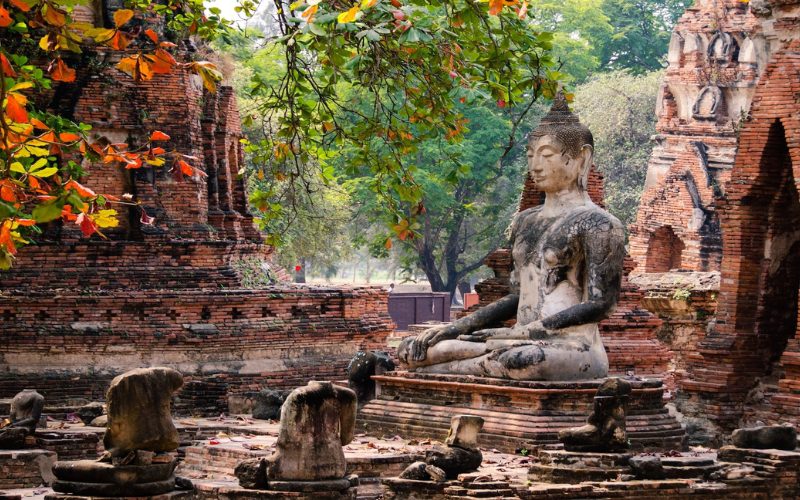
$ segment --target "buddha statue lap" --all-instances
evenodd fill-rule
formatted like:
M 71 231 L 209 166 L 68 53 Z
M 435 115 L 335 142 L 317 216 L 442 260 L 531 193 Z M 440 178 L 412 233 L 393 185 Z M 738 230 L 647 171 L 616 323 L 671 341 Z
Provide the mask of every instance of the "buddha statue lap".
M 598 322 L 607 317 L 614 308 L 620 290 L 624 255 L 624 232 L 621 224 L 616 218 L 593 203 L 585 190 L 593 158 L 593 136 L 569 110 L 563 95 L 559 94 L 550 112 L 529 138 L 527 158 L 529 173 L 545 197 L 545 204 L 518 213 L 513 219 L 510 230 L 510 245 L 513 257 L 512 290 L 509 295 L 449 325 L 432 328 L 415 337 L 405 339 L 398 348 L 398 356 L 405 367 L 414 372 L 469 375 L 522 380 L 580 380 L 606 377 L 608 372 L 608 361 L 598 330 Z M 511 328 L 492 328 L 515 316 L 517 324 Z

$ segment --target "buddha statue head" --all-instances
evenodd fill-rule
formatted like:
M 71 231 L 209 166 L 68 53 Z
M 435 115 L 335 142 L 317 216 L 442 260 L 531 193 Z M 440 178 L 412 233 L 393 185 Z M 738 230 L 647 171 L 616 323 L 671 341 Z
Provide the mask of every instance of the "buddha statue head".
M 588 128 L 580 123 L 578 117 L 571 112 L 563 93 L 558 92 L 551 109 L 538 126 L 529 136 L 527 157 L 529 174 L 536 184 L 537 189 L 546 193 L 557 192 L 576 187 L 585 193 L 593 160 L 594 143 L 592 134 Z

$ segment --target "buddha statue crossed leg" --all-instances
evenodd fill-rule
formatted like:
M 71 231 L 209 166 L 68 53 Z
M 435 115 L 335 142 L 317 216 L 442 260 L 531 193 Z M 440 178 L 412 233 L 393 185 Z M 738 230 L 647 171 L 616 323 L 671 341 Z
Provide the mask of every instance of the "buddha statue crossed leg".
M 593 158 L 593 135 L 569 110 L 560 93 L 550 112 L 529 138 L 527 157 L 529 173 L 539 190 L 545 192 L 545 204 L 517 213 L 511 225 L 510 242 L 513 257 L 512 290 L 509 295 L 449 325 L 432 328 L 415 337 L 405 339 L 398 348 L 398 356 L 407 369 L 418 372 L 469 375 L 524 380 L 579 380 L 605 377 L 608 372 L 608 360 L 596 325 L 613 310 L 620 290 L 624 255 L 624 233 L 620 221 L 590 201 L 586 186 Z M 489 328 L 515 316 L 517 321 L 513 328 Z

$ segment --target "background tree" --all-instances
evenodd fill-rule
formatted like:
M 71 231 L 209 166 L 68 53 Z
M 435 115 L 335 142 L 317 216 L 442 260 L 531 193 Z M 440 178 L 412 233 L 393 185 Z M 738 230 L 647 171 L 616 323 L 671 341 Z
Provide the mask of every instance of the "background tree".
M 648 162 L 653 146 L 650 140 L 655 131 L 656 118 L 655 113 L 656 99 L 663 73 L 659 71 L 636 76 L 623 71 L 598 74 L 576 89 L 574 107 L 582 122 L 592 130 L 596 143 L 595 163 L 605 175 L 605 200 L 609 209 L 626 226 L 634 221 L 643 189 Z
M 664 59 L 671 36 L 672 27 L 683 12 L 694 1 L 690 0 L 603 0 L 602 9 L 613 29 L 610 39 L 601 46 L 602 53 L 601 60 L 602 66 L 610 70 L 627 69 L 635 73 L 642 73 L 662 69 L 664 65 Z
M 462 138 L 456 143 L 439 140 L 423 141 L 418 148 L 414 162 L 419 166 L 415 174 L 424 194 L 411 227 L 402 223 L 393 227 L 400 240 L 398 245 L 392 245 L 385 232 L 369 241 L 374 255 L 384 253 L 380 247 L 395 248 L 408 275 L 417 267 L 425 274 L 433 290 L 454 293 L 458 284 L 481 266 L 486 255 L 500 245 L 522 188 L 523 172 L 519 164 L 503 158 L 503 147 L 513 126 L 505 114 L 493 105 L 463 107 Z M 352 196 L 368 221 L 378 221 L 393 217 L 391 211 L 374 198 L 369 188 L 372 178 L 367 169 L 344 169 L 350 173 Z M 345 165 L 349 160 L 346 153 L 342 158 Z

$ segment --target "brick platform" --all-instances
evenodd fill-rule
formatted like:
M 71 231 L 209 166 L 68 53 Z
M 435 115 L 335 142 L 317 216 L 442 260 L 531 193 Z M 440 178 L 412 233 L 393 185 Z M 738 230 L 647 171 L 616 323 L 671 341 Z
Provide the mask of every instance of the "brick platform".
M 0 488 L 29 488 L 41 486 L 53 480 L 52 467 L 56 460 L 56 454 L 52 451 L 41 449 L 30 449 L 28 450 L 0 450 Z
M 398 434 L 408 437 L 432 438 L 441 439 L 447 434 L 452 416 L 459 414 L 472 414 L 484 417 L 485 423 L 479 438 L 480 445 L 510 452 L 523 448 L 531 450 L 540 445 L 556 443 L 558 430 L 584 424 L 591 410 L 594 395 L 601 381 L 566 382 L 525 382 L 464 376 L 395 372 L 373 377 L 377 382 L 379 395 L 361 409 L 357 423 L 361 430 L 371 435 Z M 664 390 L 659 380 L 633 381 L 633 392 L 629 406 L 627 427 L 634 449 L 683 449 L 684 433 L 680 425 L 667 411 L 662 400 Z
M 208 415 L 227 411 L 229 398 L 242 398 L 265 385 L 292 388 L 312 379 L 339 379 L 344 377 L 347 363 L 357 350 L 381 348 L 392 326 L 386 307 L 386 292 L 377 287 L 350 288 L 300 287 L 229 291 L 189 290 L 121 292 L 98 292 L 90 296 L 61 293 L 54 296 L 48 293 L 2 296 L 0 311 L 14 311 L 14 322 L 4 324 L 2 340 L 4 374 L 0 375 L 0 396 L 12 397 L 21 387 L 35 387 L 51 405 L 74 398 L 101 400 L 111 378 L 127 369 L 150 364 L 175 367 L 187 377 L 185 388 L 178 395 L 176 409 Z M 45 318 L 38 309 L 49 311 Z M 30 310 L 30 300 L 38 306 Z

